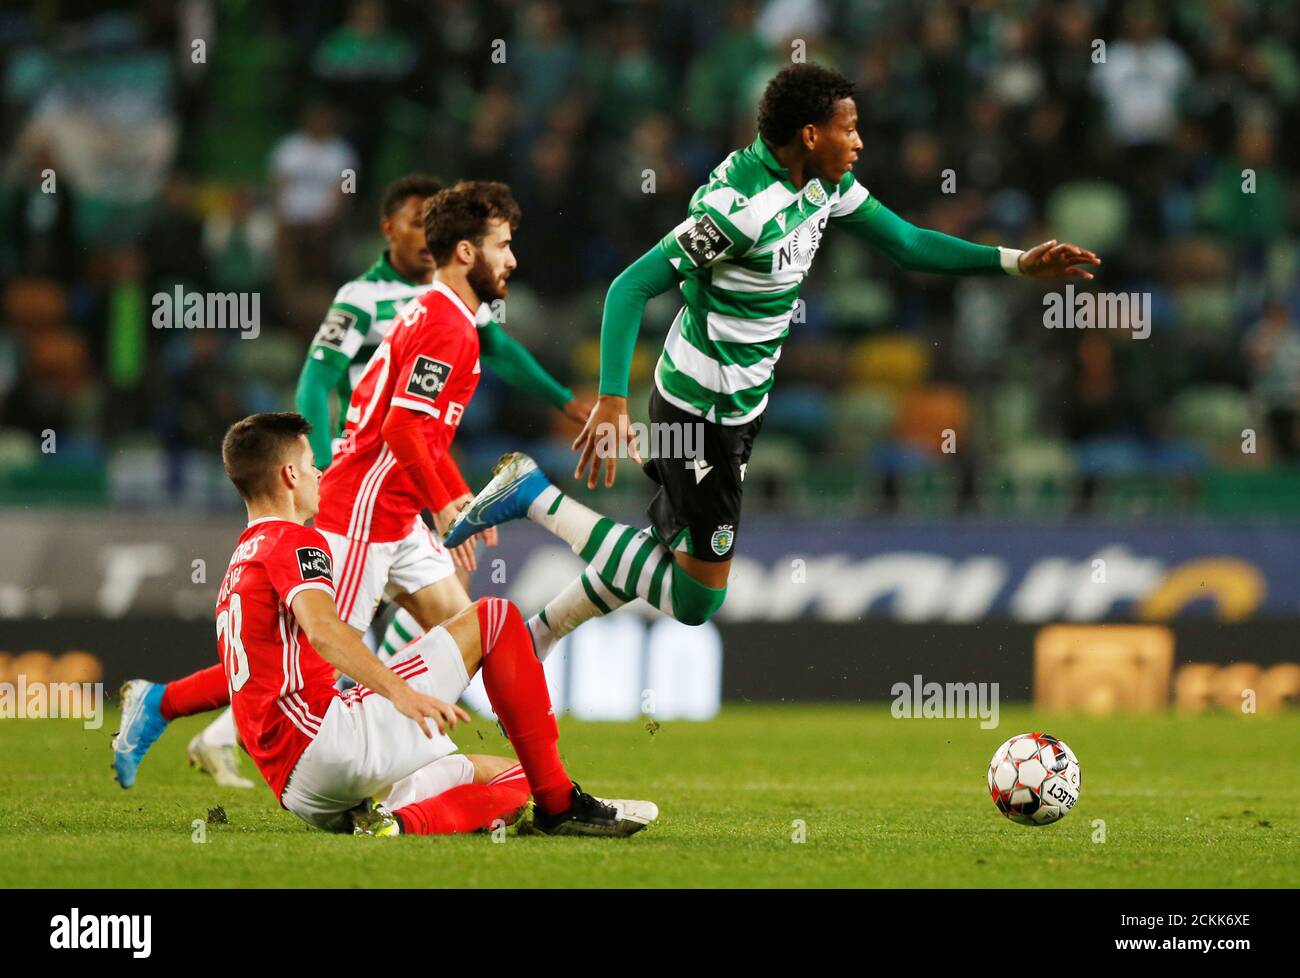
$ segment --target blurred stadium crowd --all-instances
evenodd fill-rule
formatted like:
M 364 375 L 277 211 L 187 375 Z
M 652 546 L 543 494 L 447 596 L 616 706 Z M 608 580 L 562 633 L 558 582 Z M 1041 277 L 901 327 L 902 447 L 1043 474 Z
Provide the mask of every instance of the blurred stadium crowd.
M 864 149 L 856 176 L 885 203 L 913 222 L 984 242 L 1025 246 L 1053 236 L 1095 249 L 1106 262 L 1094 288 L 1151 295 L 1152 333 L 1137 340 L 1128 329 L 1045 330 L 1039 285 L 905 275 L 845 236 L 829 235 L 805 292 L 806 318 L 787 342 L 761 445 L 750 468 L 758 499 L 785 510 L 1018 513 L 1299 512 L 1300 272 L 1297 232 L 1300 144 L 1300 7 L 1263 0 L 1128 0 L 741 0 L 707 5 L 689 0 L 410 0 L 189 0 L 125 3 L 39 1 L 0 13 L 4 152 L 0 196 L 0 501 L 50 499 L 198 505 L 231 504 L 213 457 L 223 427 L 248 411 L 287 407 L 304 352 L 337 285 L 367 268 L 380 247 L 375 207 L 384 183 L 407 171 L 510 181 L 524 210 L 506 325 L 575 389 L 594 394 L 601 304 L 608 281 L 683 217 L 689 195 L 728 150 L 751 142 L 758 93 L 797 45 L 856 80 Z M 527 447 L 566 466 L 569 429 L 543 405 L 521 403 L 486 380 L 458 439 L 469 469 L 480 472 L 503 447 Z M 151 328 L 152 295 L 185 289 L 258 293 L 262 320 L 255 341 L 226 330 Z M 637 365 L 637 411 L 673 305 L 671 295 L 649 307 Z M 937 432 L 953 430 L 957 452 L 944 454 Z M 356 170 L 355 193 L 341 192 L 340 172 Z M 58 451 L 40 452 L 51 429 Z

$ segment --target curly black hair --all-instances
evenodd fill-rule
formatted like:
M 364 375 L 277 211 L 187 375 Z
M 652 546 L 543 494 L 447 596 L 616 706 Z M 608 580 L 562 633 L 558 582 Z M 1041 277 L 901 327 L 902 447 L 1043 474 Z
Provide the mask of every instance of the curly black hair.
M 426 241 L 437 265 L 442 266 L 449 261 L 458 241 L 467 240 L 479 246 L 487 234 L 489 221 L 497 219 L 505 220 L 514 231 L 518 226 L 522 214 L 507 184 L 488 181 L 461 181 L 450 188 L 442 190 L 429 201 L 424 218 Z
M 411 173 L 400 177 L 385 188 L 381 199 L 380 212 L 381 219 L 389 218 L 402 208 L 407 200 L 412 197 L 428 198 L 433 196 L 444 188 L 443 182 L 434 176 L 420 173 Z
M 758 110 L 758 133 L 771 146 L 786 146 L 806 124 L 822 125 L 831 118 L 839 101 L 854 96 L 854 84 L 836 71 L 812 63 L 800 63 L 787 66 L 776 74 L 766 85 Z

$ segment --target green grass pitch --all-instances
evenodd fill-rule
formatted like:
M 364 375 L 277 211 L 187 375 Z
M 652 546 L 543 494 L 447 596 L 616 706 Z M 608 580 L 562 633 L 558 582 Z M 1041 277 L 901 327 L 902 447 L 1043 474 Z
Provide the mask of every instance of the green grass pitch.
M 9 720 L 0 722 L 0 878 L 2 886 L 118 887 L 251 886 L 726 886 L 1271 887 L 1300 885 L 1300 786 L 1294 756 L 1300 737 L 1300 714 L 1119 717 L 1046 716 L 1023 708 L 1003 709 L 999 729 L 983 731 L 975 720 L 896 720 L 881 706 L 730 706 L 712 723 L 665 722 L 652 734 L 644 723 L 562 723 L 562 750 L 571 771 L 593 794 L 654 799 L 661 806 L 661 822 L 628 841 L 473 836 L 370 839 L 315 833 L 279 807 L 263 784 L 251 791 L 222 789 L 185 767 L 184 744 L 205 718 L 176 722 L 145 760 L 137 787 L 124 792 L 111 780 L 108 743 L 117 721 L 111 712 L 100 730 L 84 730 L 79 721 Z M 1062 822 L 1042 829 L 1014 825 L 996 812 L 985 791 L 985 770 L 993 751 L 1008 735 L 1041 728 L 1064 738 L 1081 758 L 1082 800 Z M 479 721 L 457 739 L 470 752 L 510 753 L 494 725 Z M 193 821 L 222 805 L 229 823 L 205 826 L 207 842 L 195 843 Z

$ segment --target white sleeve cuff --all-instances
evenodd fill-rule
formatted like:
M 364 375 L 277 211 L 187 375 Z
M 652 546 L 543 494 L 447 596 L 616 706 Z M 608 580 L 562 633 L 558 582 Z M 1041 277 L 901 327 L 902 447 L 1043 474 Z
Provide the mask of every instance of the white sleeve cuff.
M 1018 276 L 1023 274 L 1020 270 L 1018 262 L 1020 257 L 1024 252 L 1018 249 L 1011 249 L 999 246 L 999 250 L 1002 268 L 1007 274 Z
M 395 396 L 390 399 L 390 404 L 430 415 L 436 419 L 441 417 L 441 411 L 427 401 L 399 396 Z
M 294 598 L 300 593 L 306 590 L 322 590 L 328 593 L 333 597 L 335 593 L 334 587 L 331 582 L 322 580 L 316 581 L 306 582 L 293 587 L 285 597 L 284 601 L 284 605 L 291 610 Z

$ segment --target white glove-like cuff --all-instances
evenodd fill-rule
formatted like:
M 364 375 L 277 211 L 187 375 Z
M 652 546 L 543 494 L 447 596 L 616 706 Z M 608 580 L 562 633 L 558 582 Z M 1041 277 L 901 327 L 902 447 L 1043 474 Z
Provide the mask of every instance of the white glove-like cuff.
M 1019 267 L 1019 258 L 1024 252 L 1023 250 L 998 247 L 1002 268 L 1007 274 L 1012 275 L 1019 276 L 1023 274 Z

